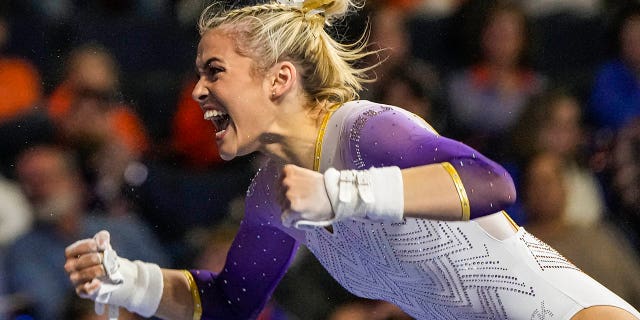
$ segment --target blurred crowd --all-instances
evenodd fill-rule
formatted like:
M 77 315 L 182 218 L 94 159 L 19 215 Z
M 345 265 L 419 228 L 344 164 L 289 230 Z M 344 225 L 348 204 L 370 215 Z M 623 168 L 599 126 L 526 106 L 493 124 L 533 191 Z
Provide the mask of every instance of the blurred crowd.
M 243 197 L 260 159 L 253 154 L 224 163 L 217 155 L 213 126 L 205 120 L 190 94 L 196 80 L 193 68 L 198 37 L 196 22 L 206 0 L 5 0 L 0 3 L 0 319 L 96 319 L 91 303 L 76 297 L 63 269 L 65 246 L 107 228 L 119 255 L 175 268 L 197 267 L 220 271 L 243 211 Z M 362 11 L 331 27 L 338 38 L 354 42 L 365 31 L 372 49 L 382 49 L 377 57 L 386 61 L 370 75 L 377 80 L 367 87 L 360 97 L 406 108 L 427 120 L 440 134 L 461 140 L 505 166 L 516 182 L 519 201 L 508 211 L 514 220 L 627 301 L 640 309 L 640 100 L 640 2 L 629 0 L 370 0 Z M 369 319 L 409 319 L 399 309 L 387 303 L 356 298 L 341 288 L 323 269 L 303 247 L 260 319 Z M 123 313 L 123 320 L 137 316 Z

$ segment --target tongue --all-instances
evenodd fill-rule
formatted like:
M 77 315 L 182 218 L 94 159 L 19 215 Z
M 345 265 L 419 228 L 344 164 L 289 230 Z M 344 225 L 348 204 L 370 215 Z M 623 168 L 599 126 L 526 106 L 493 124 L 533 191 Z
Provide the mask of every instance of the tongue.
M 216 131 L 219 132 L 225 130 L 229 124 L 230 120 L 230 118 L 228 115 L 224 115 L 215 118 L 214 123 L 216 127 Z

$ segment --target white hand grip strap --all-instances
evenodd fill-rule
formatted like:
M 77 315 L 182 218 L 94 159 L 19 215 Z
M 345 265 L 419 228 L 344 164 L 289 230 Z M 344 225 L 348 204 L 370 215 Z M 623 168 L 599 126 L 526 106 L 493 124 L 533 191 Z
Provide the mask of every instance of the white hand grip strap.
M 163 290 L 163 277 L 160 267 L 155 264 L 129 260 L 118 256 L 109 243 L 109 233 L 102 231 L 95 236 L 98 245 L 98 249 L 103 251 L 103 257 L 102 262 L 106 275 L 99 279 L 100 285 L 97 291 L 86 297 L 95 301 L 95 312 L 101 315 L 104 311 L 105 305 L 109 305 L 109 319 L 118 319 L 118 307 L 123 307 L 130 311 L 149 318 L 154 315 L 159 305 Z
M 402 221 L 403 217 L 404 201 L 402 175 L 399 167 L 385 167 L 381 168 L 373 168 L 366 170 L 343 170 L 339 171 L 330 167 L 324 174 L 325 188 L 335 216 L 329 220 L 320 221 L 300 220 L 294 223 L 294 227 L 302 229 L 310 227 L 327 226 L 336 221 L 348 219 L 365 219 L 374 221 L 397 222 Z
M 96 311 L 103 310 L 105 305 L 109 305 L 109 314 L 117 316 L 117 307 L 121 306 L 132 312 L 139 314 L 145 317 L 150 317 L 154 315 L 159 305 L 163 289 L 163 281 L 161 269 L 158 265 L 139 261 L 132 261 L 122 258 L 116 256 L 115 264 L 105 266 L 106 258 L 103 264 L 106 270 L 112 269 L 108 272 L 109 276 L 102 280 L 102 283 L 94 299 L 96 303 Z
M 103 252 L 102 264 L 106 274 L 106 278 L 102 279 L 102 283 L 95 298 L 95 312 L 100 315 L 104 313 L 105 304 L 108 304 L 112 294 L 124 281 L 123 274 L 119 272 L 120 264 L 116 251 L 112 249 L 111 245 L 107 243 L 106 248 Z M 118 306 L 114 305 L 109 305 L 108 310 L 109 310 L 108 317 L 111 320 L 117 320 L 119 315 L 118 310 Z
M 108 282 L 114 285 L 121 284 L 124 280 L 121 273 L 118 272 L 120 267 L 120 265 L 116 251 L 112 249 L 109 244 L 107 248 L 103 253 L 103 259 L 102 263 L 106 273 L 107 279 L 108 280 L 104 283 Z

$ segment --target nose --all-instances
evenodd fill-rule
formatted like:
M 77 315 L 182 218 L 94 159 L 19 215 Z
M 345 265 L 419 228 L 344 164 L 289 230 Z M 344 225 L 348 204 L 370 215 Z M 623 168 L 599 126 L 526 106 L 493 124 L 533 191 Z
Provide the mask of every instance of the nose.
M 209 93 L 208 94 L 208 89 L 203 85 L 201 80 L 198 80 L 192 92 L 192 97 L 195 101 L 200 103 L 204 102 L 207 98 Z

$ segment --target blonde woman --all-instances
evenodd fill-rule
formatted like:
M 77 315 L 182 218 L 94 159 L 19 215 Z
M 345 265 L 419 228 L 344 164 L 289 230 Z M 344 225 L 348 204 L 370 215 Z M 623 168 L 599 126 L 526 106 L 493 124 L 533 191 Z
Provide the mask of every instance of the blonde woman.
M 347 46 L 334 41 L 323 29 L 353 7 L 347 0 L 309 0 L 301 2 L 263 4 L 223 12 L 211 7 L 205 11 L 200 22 L 201 37 L 196 58 L 199 80 L 193 92 L 207 119 L 214 123 L 220 155 L 226 160 L 257 151 L 267 158 L 248 190 L 245 216 L 227 257 L 225 267 L 219 274 L 204 270 L 171 270 L 147 263 L 119 258 L 110 246 L 107 231 L 69 245 L 65 267 L 79 295 L 95 300 L 97 306 L 121 306 L 142 315 L 173 319 L 255 319 L 284 274 L 300 244 L 307 245 L 336 280 L 357 296 L 392 302 L 416 319 L 581 319 L 589 317 L 632 319 L 640 317 L 636 310 L 583 273 L 550 248 L 514 224 L 503 210 L 515 201 L 513 181 L 502 167 L 465 145 L 438 135 L 423 120 L 399 108 L 356 99 L 366 71 L 352 67 L 352 62 L 367 56 L 362 43 Z

